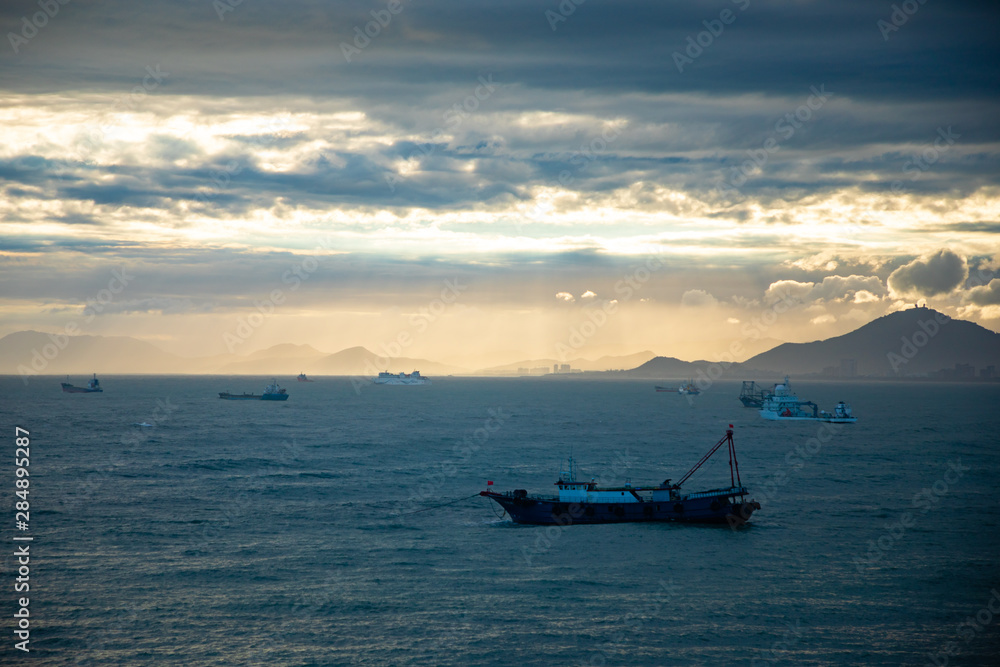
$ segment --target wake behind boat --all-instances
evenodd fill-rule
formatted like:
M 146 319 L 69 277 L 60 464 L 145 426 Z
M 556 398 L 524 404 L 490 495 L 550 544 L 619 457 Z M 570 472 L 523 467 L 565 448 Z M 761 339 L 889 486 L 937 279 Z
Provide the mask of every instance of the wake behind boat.
M 740 480 L 731 424 L 724 437 L 676 484 L 670 484 L 669 478 L 659 485 L 647 487 L 633 487 L 628 483 L 621 487 L 600 488 L 595 481 L 577 482 L 572 458 L 569 471 L 563 472 L 555 483 L 558 488 L 558 497 L 530 495 L 523 489 L 500 493 L 488 490 L 479 493 L 500 505 L 517 524 L 556 525 L 659 521 L 699 523 L 728 523 L 733 526 L 743 525 L 760 506 L 758 502 L 744 498 L 750 493 Z M 723 444 L 727 444 L 730 458 L 731 486 L 686 494 L 680 488 Z
M 66 382 L 61 383 L 62 391 L 66 393 L 99 393 L 103 392 L 95 373 L 92 379 L 88 383 L 87 387 L 78 387 Z
M 820 411 L 815 403 L 810 401 L 800 401 L 796 395 L 792 392 L 788 376 L 786 376 L 783 383 L 775 385 L 773 392 L 763 398 L 762 404 L 759 413 L 762 418 L 774 421 L 819 421 L 831 423 L 855 423 L 858 419 L 853 416 L 851 407 L 842 401 L 838 403 L 832 414 L 826 411 Z
M 273 380 L 271 384 L 266 387 L 262 395 L 250 394 L 245 393 L 241 394 L 233 394 L 229 392 L 219 392 L 220 399 L 231 400 L 261 400 L 282 401 L 287 400 L 288 396 L 286 389 L 282 388 Z

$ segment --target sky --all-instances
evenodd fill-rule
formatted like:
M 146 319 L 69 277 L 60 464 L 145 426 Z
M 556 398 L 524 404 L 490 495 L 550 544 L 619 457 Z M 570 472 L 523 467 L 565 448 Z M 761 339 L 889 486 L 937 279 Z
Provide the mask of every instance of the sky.
M 1000 11 L 993 2 L 806 0 L 451 2 L 432 0 L 356 2 L 213 0 L 161 3 L 11 0 L 0 8 L 0 336 L 21 330 L 133 336 L 184 355 L 245 354 L 279 343 L 308 344 L 330 353 L 352 346 L 474 368 L 536 357 L 570 359 L 650 350 L 663 355 L 714 360 L 765 339 L 802 342 L 835 336 L 917 302 L 1000 331 L 1000 68 Z

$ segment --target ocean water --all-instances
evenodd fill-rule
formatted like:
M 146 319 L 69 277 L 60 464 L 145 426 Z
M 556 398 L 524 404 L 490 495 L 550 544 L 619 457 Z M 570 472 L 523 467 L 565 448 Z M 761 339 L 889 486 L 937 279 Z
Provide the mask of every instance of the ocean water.
M 312 384 L 289 382 L 286 403 L 221 401 L 217 391 L 260 391 L 269 378 L 106 376 L 103 395 L 63 395 L 57 378 L 0 378 L 0 419 L 8 453 L 0 469 L 5 505 L 2 664 L 83 665 L 851 665 L 997 665 L 1000 644 L 1000 584 L 1000 385 L 795 382 L 799 395 L 830 409 L 839 398 L 850 402 L 861 421 L 848 427 L 766 422 L 738 403 L 739 381 L 720 381 L 698 398 L 654 392 L 652 381 L 439 378 L 426 387 L 354 386 L 348 378 L 319 378 Z M 496 488 L 549 492 L 568 455 L 575 457 L 580 477 L 642 485 L 680 478 L 725 432 L 733 423 L 741 476 L 763 507 L 747 528 L 663 524 L 543 527 L 514 525 L 476 494 L 492 479 Z M 15 425 L 30 430 L 31 654 L 13 649 L 14 563 L 14 437 Z M 720 453 L 684 487 L 690 491 L 729 483 L 729 461 Z

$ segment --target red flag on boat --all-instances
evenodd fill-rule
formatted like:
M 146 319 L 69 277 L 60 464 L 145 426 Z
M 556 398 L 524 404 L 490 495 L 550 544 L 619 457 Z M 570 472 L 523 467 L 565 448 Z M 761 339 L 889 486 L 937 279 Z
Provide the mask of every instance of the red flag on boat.
M 487 481 L 487 486 L 493 485 L 493 481 Z

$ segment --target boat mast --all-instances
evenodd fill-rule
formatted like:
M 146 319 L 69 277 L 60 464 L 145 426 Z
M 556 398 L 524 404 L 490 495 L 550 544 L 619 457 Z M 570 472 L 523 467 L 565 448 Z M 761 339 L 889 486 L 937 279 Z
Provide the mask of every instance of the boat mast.
M 730 452 L 731 480 L 734 474 L 735 449 L 732 437 L 733 435 L 732 425 L 730 424 L 725 436 L 708 451 L 695 465 L 692 469 L 688 471 L 675 486 L 680 487 L 725 443 L 728 443 Z M 735 477 L 739 480 L 738 471 L 738 463 L 735 469 Z

